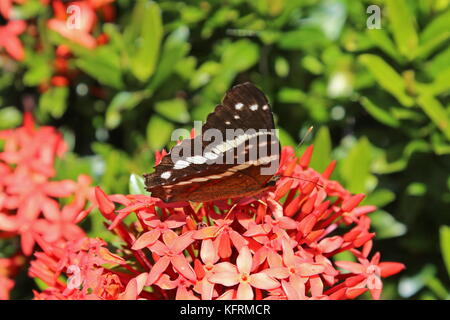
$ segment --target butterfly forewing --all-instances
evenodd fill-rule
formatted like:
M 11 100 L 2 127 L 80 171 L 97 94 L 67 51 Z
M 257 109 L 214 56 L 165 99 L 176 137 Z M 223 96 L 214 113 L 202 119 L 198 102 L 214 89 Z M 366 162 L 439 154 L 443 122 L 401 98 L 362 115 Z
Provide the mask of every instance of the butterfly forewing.
M 145 175 L 145 182 L 148 190 L 154 196 L 169 202 L 185 200 L 196 201 L 206 201 L 237 197 L 257 193 L 265 188 L 273 174 L 262 174 L 260 169 L 279 162 L 279 144 L 274 132 L 273 116 L 265 95 L 251 83 L 245 83 L 234 87 L 227 92 L 223 100 L 208 117 L 202 128 L 202 134 L 192 139 L 186 139 L 172 149 L 155 168 L 155 173 Z M 215 141 L 206 135 L 213 130 L 220 134 L 223 140 Z M 259 155 L 259 147 L 264 144 L 268 147 L 263 155 Z M 229 137 L 229 132 L 233 132 L 234 136 Z

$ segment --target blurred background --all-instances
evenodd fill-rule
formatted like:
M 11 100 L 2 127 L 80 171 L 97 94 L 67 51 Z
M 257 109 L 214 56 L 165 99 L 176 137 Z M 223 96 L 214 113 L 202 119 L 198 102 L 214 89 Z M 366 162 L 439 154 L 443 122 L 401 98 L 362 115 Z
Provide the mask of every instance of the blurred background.
M 375 248 L 383 252 L 383 260 L 404 262 L 407 268 L 401 275 L 385 280 L 384 299 L 449 299 L 450 289 L 450 0 L 390 0 L 382 1 L 328 0 L 190 1 L 104 0 L 69 1 L 53 0 L 0 0 L 0 130 L 21 125 L 23 111 L 32 111 L 40 124 L 56 126 L 63 134 L 70 147 L 70 153 L 57 163 L 58 179 L 75 178 L 81 173 L 88 173 L 108 193 L 128 193 L 130 173 L 141 174 L 152 170 L 155 151 L 171 146 L 170 137 L 173 129 L 182 127 L 190 129 L 194 120 L 203 120 L 232 85 L 251 80 L 268 95 L 273 108 L 282 144 L 295 146 L 312 124 L 315 128 L 313 134 L 297 151 L 299 155 L 308 145 L 314 144 L 313 168 L 321 172 L 333 158 L 339 162 L 332 177 L 354 193 L 367 193 L 364 203 L 377 205 L 379 210 L 371 215 L 376 236 Z M 25 281 L 14 289 L 13 298 L 22 298 L 33 284 Z M 15 245 L 0 239 L 0 257 L 6 257 Z M 104 226 L 91 217 L 91 232 L 97 236 Z

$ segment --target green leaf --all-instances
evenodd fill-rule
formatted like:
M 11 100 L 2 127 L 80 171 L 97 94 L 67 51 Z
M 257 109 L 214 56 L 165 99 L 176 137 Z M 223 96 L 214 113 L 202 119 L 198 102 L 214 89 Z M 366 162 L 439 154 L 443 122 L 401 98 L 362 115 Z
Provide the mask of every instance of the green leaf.
M 328 127 L 322 126 L 315 137 L 313 144 L 314 144 L 314 150 L 311 161 L 310 167 L 314 168 L 317 172 L 323 172 L 328 165 L 331 161 L 331 152 L 332 148 L 331 139 Z
M 289 68 L 289 64 L 288 60 L 281 56 L 278 56 L 275 61 L 275 71 L 277 75 L 278 76 L 284 78 L 284 77 L 288 76 L 290 67 Z
M 119 56 L 112 46 L 104 45 L 84 55 L 76 60 L 76 65 L 82 70 L 101 83 L 115 88 L 120 89 L 123 87 L 122 75 L 121 73 Z
M 414 153 L 419 152 L 428 152 L 432 149 L 429 143 L 423 140 L 412 140 L 404 147 L 403 152 L 400 156 L 392 160 L 388 152 L 381 152 L 378 157 L 374 159 L 373 167 L 372 168 L 374 173 L 381 174 L 387 174 L 404 170 L 406 167 L 410 158 Z
M 371 175 L 370 174 L 370 168 L 372 160 L 372 148 L 369 141 L 366 137 L 362 137 L 352 148 L 346 158 L 341 161 L 340 173 L 345 180 L 348 190 L 354 193 L 367 192 L 366 184 Z
M 403 105 L 409 107 L 414 104 L 414 100 L 406 94 L 406 86 L 404 81 L 402 77 L 388 64 L 381 58 L 375 55 L 369 54 L 364 54 L 359 56 L 359 60 L 362 64 L 366 66 L 380 86 L 393 95 Z
M 427 41 L 420 45 L 420 46 L 417 51 L 417 56 L 421 58 L 425 58 L 429 56 L 430 55 L 445 42 L 450 38 L 450 32 L 446 31 Z
M 145 185 L 144 178 L 140 175 L 135 174 L 131 174 L 130 176 L 129 185 L 129 193 L 132 194 L 140 194 L 140 195 L 149 193 L 145 190 Z
M 160 101 L 155 104 L 155 110 L 161 115 L 162 115 L 170 120 L 179 122 L 184 123 L 188 122 L 190 120 L 190 116 L 187 110 L 186 100 L 182 99 L 173 99 L 171 100 Z
M 399 283 L 399 293 L 402 297 L 407 298 L 411 297 L 424 287 L 430 278 L 434 276 L 436 272 L 436 266 L 429 264 L 424 266 L 420 272 L 415 275 L 411 277 L 402 277 Z
M 150 147 L 154 150 L 158 150 L 165 146 L 169 140 L 171 136 L 174 126 L 169 122 L 158 116 L 153 116 L 148 123 L 147 128 L 147 141 Z
M 371 115 L 377 120 L 384 124 L 395 128 L 400 126 L 400 122 L 390 113 L 384 109 L 378 106 L 366 97 L 362 97 L 360 102 L 367 112 Z
M 93 161 L 93 157 L 79 157 L 75 154 L 71 152 L 65 154 L 63 158 L 55 158 L 56 180 L 62 180 L 67 179 L 76 180 L 80 174 L 87 174 L 91 175 L 92 171 Z
M 180 27 L 171 33 L 167 38 L 164 43 L 162 50 L 161 58 L 159 62 L 158 61 L 158 66 L 149 84 L 148 89 L 152 92 L 162 84 L 173 72 L 178 62 L 189 52 L 190 46 L 187 42 L 189 35 L 189 29 L 185 27 Z
M 434 96 L 424 94 L 420 96 L 417 100 L 418 104 L 427 115 L 436 125 L 444 134 L 450 141 L 450 118 L 448 113 L 438 100 L 433 97 Z
M 25 63 L 29 68 L 26 72 L 23 77 L 23 83 L 27 86 L 36 86 L 49 80 L 52 75 L 53 69 L 52 71 L 52 66 L 51 61 L 47 55 L 41 54 L 36 54 L 30 51 L 26 51 L 26 59 Z
M 279 39 L 278 44 L 281 49 L 290 50 L 308 49 L 312 49 L 316 47 L 323 47 L 330 42 L 326 37 L 322 31 L 317 28 L 307 27 L 309 28 L 302 28 L 297 30 L 285 32 Z
M 407 186 L 406 190 L 406 194 L 410 195 L 411 196 L 420 197 L 426 194 L 427 190 L 427 185 L 423 183 L 417 182 L 412 182 Z
M 304 102 L 307 98 L 307 95 L 302 91 L 298 89 L 294 88 L 282 87 L 278 92 L 278 99 L 283 103 L 300 103 Z
M 387 54 L 399 62 L 403 59 L 402 58 L 394 44 L 391 39 L 388 35 L 386 30 L 384 29 L 370 29 L 366 30 L 366 35 L 371 39 L 373 43 Z
M 372 221 L 372 225 L 376 232 L 377 239 L 385 239 L 397 237 L 404 235 L 407 230 L 407 226 L 399 222 L 391 215 L 389 213 L 382 210 L 378 210 L 378 211 L 371 213 L 370 217 Z
M 440 242 L 442 257 L 448 273 L 448 274 L 450 278 L 450 227 L 448 226 L 441 226 L 439 232 L 440 230 Z
M 368 194 L 368 195 L 364 200 L 364 204 L 367 205 L 374 205 L 380 208 L 390 203 L 395 200 L 396 196 L 395 193 L 387 189 L 378 189 Z
M 446 49 L 441 52 L 437 54 L 426 64 L 425 71 L 426 72 L 433 77 L 439 76 L 445 69 L 445 71 L 449 69 L 450 69 L 448 62 L 450 59 L 450 47 L 449 45 Z
M 121 112 L 125 110 L 129 110 L 135 107 L 146 97 L 146 93 L 141 91 L 133 92 L 123 91 L 116 94 L 109 105 L 106 112 L 105 119 L 105 123 L 107 128 L 112 129 L 116 128 L 120 124 L 121 120 Z
M 241 72 L 246 70 L 256 64 L 259 58 L 259 49 L 257 45 L 247 40 L 240 40 L 235 42 L 228 45 L 225 49 L 222 56 L 222 63 L 225 68 L 233 70 L 237 72 Z
M 450 144 L 447 140 L 443 135 L 436 131 L 431 136 L 431 141 L 433 148 L 434 152 L 438 155 L 450 154 Z
M 94 142 L 91 147 L 92 149 L 98 156 L 93 159 L 93 165 L 92 167 L 94 175 L 100 177 L 99 186 L 100 184 L 106 193 L 124 193 L 128 191 L 129 173 L 132 169 L 130 167 L 130 161 L 127 154 L 120 150 L 114 148 L 110 145 L 103 143 Z
M 447 290 L 444 285 L 437 277 L 433 276 L 428 280 L 426 284 L 427 286 L 439 299 L 444 300 L 448 299 L 449 297 Z
M 0 108 L 0 130 L 12 128 L 16 127 L 20 125 L 22 121 L 22 115 L 20 111 L 16 108 L 11 106 L 9 107 Z
M 129 54 L 131 61 L 131 69 L 136 78 L 144 83 L 155 71 L 158 59 L 162 36 L 163 36 L 163 28 L 161 14 L 159 7 L 155 2 L 149 2 L 145 0 L 139 0 L 134 8 L 131 23 L 125 32 L 129 50 Z
M 426 91 L 423 93 L 429 93 L 430 95 L 434 95 L 447 94 L 450 90 L 450 68 L 446 69 L 442 70 L 435 76 L 434 80 L 430 85 L 425 87 L 425 88 L 430 91 Z
M 414 17 L 411 13 L 410 9 L 405 0 L 386 0 L 387 7 L 389 14 L 389 21 L 390 19 L 394 39 L 400 52 L 410 60 L 413 60 L 416 54 L 418 43 L 418 36 L 416 30 Z
M 36 285 L 39 289 L 39 290 L 43 291 L 47 289 L 50 286 L 48 285 L 44 282 L 44 281 L 39 278 L 36 277 L 35 276 L 34 281 Z
M 442 35 L 449 32 L 450 28 L 450 9 L 440 15 L 429 20 L 430 22 L 420 34 L 420 42 L 424 43 Z
M 69 94 L 69 89 L 66 87 L 52 87 L 43 94 L 41 96 L 39 102 L 39 107 L 42 112 L 47 113 L 51 115 L 55 118 L 60 118 L 64 113 L 67 107 L 67 98 Z
M 279 138 L 279 139 L 281 146 L 295 146 L 296 144 L 295 140 L 294 140 L 288 132 L 281 128 L 278 128 Z

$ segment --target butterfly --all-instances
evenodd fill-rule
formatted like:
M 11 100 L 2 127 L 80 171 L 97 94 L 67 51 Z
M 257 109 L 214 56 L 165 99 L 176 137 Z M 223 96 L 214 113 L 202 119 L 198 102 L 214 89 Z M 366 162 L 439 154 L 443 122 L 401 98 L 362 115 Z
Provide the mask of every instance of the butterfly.
M 166 202 L 190 201 L 197 202 L 202 202 L 250 196 L 256 195 L 273 187 L 278 179 L 275 175 L 278 168 L 281 149 L 276 135 L 273 116 L 268 100 L 262 91 L 249 82 L 234 86 L 226 92 L 221 104 L 217 105 L 213 112 L 209 114 L 200 134 L 191 139 L 185 139 L 175 146 L 163 157 L 153 173 L 144 175 L 147 192 L 151 192 L 151 196 L 159 198 Z

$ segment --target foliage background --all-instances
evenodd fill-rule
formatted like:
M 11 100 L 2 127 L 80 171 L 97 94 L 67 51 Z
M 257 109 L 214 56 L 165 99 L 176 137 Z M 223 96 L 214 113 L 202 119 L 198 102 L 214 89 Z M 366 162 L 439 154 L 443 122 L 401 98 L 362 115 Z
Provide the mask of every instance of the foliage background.
M 342 0 L 176 1 L 118 0 L 113 2 L 115 17 L 112 21 L 100 14 L 92 34 L 106 36 L 109 41 L 92 49 L 88 49 L 47 28 L 46 22 L 52 15 L 52 8 L 37 0 L 29 0 L 14 9 L 15 15 L 36 25 L 35 30 L 19 36 L 25 48 L 25 59 L 18 62 L 3 54 L 0 58 L 0 129 L 15 127 L 20 124 L 24 108 L 33 110 L 39 123 L 57 126 L 69 142 L 72 152 L 57 164 L 59 179 L 76 178 L 79 173 L 89 173 L 107 193 L 127 193 L 130 173 L 142 174 L 151 170 L 154 151 L 171 146 L 170 135 L 175 127 L 191 128 L 193 120 L 204 120 L 231 85 L 247 81 L 255 82 L 270 97 L 283 145 L 296 145 L 310 125 L 314 125 L 316 131 L 298 153 L 311 143 L 315 146 L 312 167 L 320 171 L 333 159 L 339 160 L 333 177 L 354 193 L 368 193 L 365 204 L 376 204 L 380 209 L 371 215 L 378 240 L 376 244 L 384 253 L 383 259 L 403 262 L 408 267 L 401 276 L 387 281 L 383 295 L 385 299 L 419 298 L 424 299 L 448 299 L 450 287 L 450 84 L 450 0 L 409 1 L 405 0 L 368 1 Z M 68 60 L 68 84 L 55 84 L 57 54 L 55 48 L 63 44 L 73 53 Z M 366 23 L 371 14 L 365 11 L 373 3 L 381 8 L 381 29 L 368 29 Z M 25 281 L 16 285 L 13 297 L 21 297 L 35 284 Z M 0 241 L 0 256 L 7 256 L 17 244 Z M 97 236 L 104 226 L 92 217 L 88 228 Z

